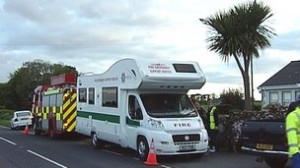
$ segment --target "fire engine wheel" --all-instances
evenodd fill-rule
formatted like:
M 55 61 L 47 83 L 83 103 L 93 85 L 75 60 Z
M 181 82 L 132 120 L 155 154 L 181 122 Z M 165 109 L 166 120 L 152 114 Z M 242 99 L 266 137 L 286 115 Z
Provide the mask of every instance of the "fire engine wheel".
M 95 149 L 102 147 L 101 146 L 101 142 L 98 138 L 96 133 L 92 133 L 92 137 L 91 135 L 92 139 L 92 144 Z
M 147 141 L 145 137 L 139 137 L 137 141 L 137 154 L 140 160 L 142 161 L 146 161 L 149 153 L 149 146 Z

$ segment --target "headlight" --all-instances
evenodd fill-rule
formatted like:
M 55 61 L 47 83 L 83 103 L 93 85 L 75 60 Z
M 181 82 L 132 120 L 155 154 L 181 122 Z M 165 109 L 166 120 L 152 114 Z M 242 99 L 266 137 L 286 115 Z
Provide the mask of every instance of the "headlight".
M 150 126 L 154 129 L 159 130 L 165 130 L 163 123 L 161 121 L 152 119 L 149 119 L 148 122 Z

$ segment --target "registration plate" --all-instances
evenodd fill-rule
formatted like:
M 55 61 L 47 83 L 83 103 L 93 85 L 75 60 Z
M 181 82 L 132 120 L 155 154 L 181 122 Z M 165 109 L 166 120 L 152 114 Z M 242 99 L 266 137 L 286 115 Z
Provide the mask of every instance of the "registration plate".
M 179 146 L 179 150 L 182 151 L 188 151 L 195 150 L 195 146 L 193 145 L 186 145 L 182 146 Z
M 260 143 L 256 145 L 257 150 L 258 149 L 267 150 L 273 150 L 273 145 L 271 144 L 260 144 Z

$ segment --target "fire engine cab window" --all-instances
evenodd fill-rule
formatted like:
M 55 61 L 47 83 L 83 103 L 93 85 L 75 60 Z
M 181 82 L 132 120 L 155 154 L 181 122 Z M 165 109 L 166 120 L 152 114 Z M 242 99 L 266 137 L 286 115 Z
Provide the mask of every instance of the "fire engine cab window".
M 102 106 L 105 107 L 118 107 L 117 103 L 118 105 L 117 99 L 118 101 L 118 97 L 117 94 L 118 96 L 117 88 L 115 87 L 106 87 L 108 88 L 103 88 L 102 91 Z
M 52 95 L 50 95 L 50 99 L 49 106 L 55 106 L 56 104 L 56 94 Z
M 49 101 L 50 97 L 47 95 L 46 95 L 42 97 L 42 105 L 45 106 L 49 106 Z
M 79 102 L 81 102 L 86 103 L 87 101 L 87 89 L 85 88 L 79 88 Z
M 89 94 L 88 92 L 89 98 L 89 102 L 88 100 L 89 104 L 94 104 L 94 98 L 95 92 L 95 88 L 89 88 Z
M 56 101 L 56 106 L 61 106 L 63 101 L 62 96 L 63 98 L 63 94 L 62 93 L 58 93 L 60 94 L 57 94 Z

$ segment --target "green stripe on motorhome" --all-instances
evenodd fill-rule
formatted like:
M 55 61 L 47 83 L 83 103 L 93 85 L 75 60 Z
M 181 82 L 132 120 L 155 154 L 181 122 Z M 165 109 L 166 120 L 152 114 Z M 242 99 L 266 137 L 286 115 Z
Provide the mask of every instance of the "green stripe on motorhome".
M 141 126 L 140 125 L 140 122 L 132 120 L 128 117 L 126 117 L 126 124 L 130 126 L 137 127 Z
M 77 114 L 78 117 L 89 118 L 89 116 L 92 116 L 92 119 L 94 119 L 102 121 L 106 121 L 114 123 L 118 123 L 119 125 L 120 121 L 120 116 L 112 115 L 108 114 L 98 113 L 83 111 L 78 111 Z

